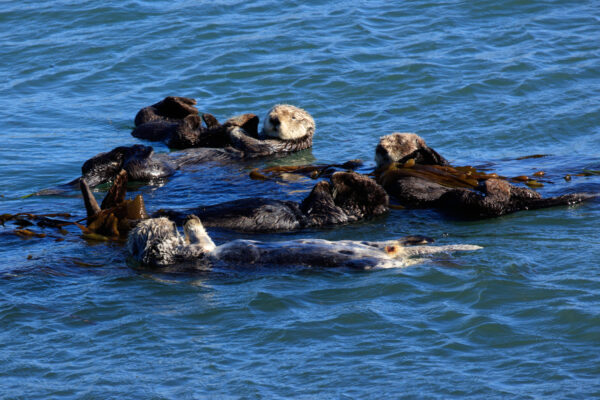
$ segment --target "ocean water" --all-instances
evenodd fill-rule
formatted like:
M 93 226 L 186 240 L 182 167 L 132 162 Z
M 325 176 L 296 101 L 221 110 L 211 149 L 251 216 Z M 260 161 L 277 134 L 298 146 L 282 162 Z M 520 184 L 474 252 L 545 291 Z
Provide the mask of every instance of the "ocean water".
M 222 119 L 249 111 L 262 116 L 275 103 L 291 103 L 309 110 L 318 124 L 313 149 L 276 160 L 198 166 L 181 172 L 162 185 L 138 187 L 131 194 L 143 193 L 148 209 L 187 207 L 258 195 L 300 201 L 315 182 L 309 179 L 280 183 L 249 180 L 248 171 L 268 165 L 342 161 L 361 157 L 370 168 L 379 136 L 396 131 L 416 132 L 456 165 L 484 165 L 505 176 L 547 172 L 543 195 L 577 192 L 600 193 L 599 176 L 563 176 L 600 168 L 600 7 L 597 1 L 374 1 L 335 2 L 297 1 L 106 1 L 0 1 L 0 182 L 0 213 L 32 212 L 39 213 L 67 212 L 84 217 L 83 204 L 76 191 L 50 196 L 26 196 L 77 178 L 82 162 L 101 151 L 142 142 L 130 136 L 136 111 L 171 94 L 197 98 L 199 109 Z M 273 241 L 304 237 L 382 240 L 413 234 L 430 235 L 439 244 L 478 244 L 482 251 L 437 256 L 409 268 L 369 271 L 298 269 L 196 273 L 162 273 L 130 266 L 120 243 L 88 243 L 73 228 L 65 235 L 49 229 L 47 238 L 21 239 L 9 223 L 0 230 L 0 399 L 389 398 L 590 398 L 600 396 L 600 202 L 594 199 L 581 205 L 523 212 L 485 221 L 459 221 L 428 210 L 393 210 L 384 217 L 354 225 L 251 238 Z M 248 235 L 209 230 L 217 243 Z M 544 158 L 518 160 L 532 154 L 546 154 Z M 153 144 L 157 152 L 168 152 L 164 146 Z

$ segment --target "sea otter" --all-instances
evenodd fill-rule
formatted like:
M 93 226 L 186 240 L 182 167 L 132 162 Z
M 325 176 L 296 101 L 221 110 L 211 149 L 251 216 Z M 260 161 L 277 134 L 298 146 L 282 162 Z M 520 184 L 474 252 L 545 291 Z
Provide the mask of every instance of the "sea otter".
M 484 218 L 495 217 L 522 210 L 543 208 L 559 205 L 569 205 L 578 203 L 590 197 L 586 194 L 568 194 L 556 197 L 544 198 L 534 190 L 513 185 L 495 175 L 481 176 L 477 179 L 466 175 L 457 174 L 447 161 L 434 150 L 428 147 L 423 139 L 412 133 L 394 133 L 381 138 L 376 149 L 375 158 L 377 165 L 377 180 L 387 192 L 405 206 L 415 208 L 435 208 L 454 215 L 472 218 Z
M 180 211 L 168 210 L 160 210 L 152 216 L 167 216 L 178 224 L 182 224 L 188 214 L 195 214 L 201 218 L 206 226 L 228 229 L 245 232 L 264 232 L 287 231 L 305 228 L 329 226 L 351 223 L 364 219 L 382 215 L 388 211 L 388 197 L 384 189 L 368 176 L 353 172 L 336 172 L 330 176 L 330 181 L 321 181 L 316 184 L 309 195 L 300 203 L 263 198 L 248 198 Z
M 277 153 L 298 151 L 311 147 L 316 124 L 309 113 L 298 107 L 285 104 L 277 105 L 270 109 L 265 119 L 262 131 L 258 131 L 259 118 L 253 114 L 245 114 L 228 119 L 224 124 L 220 124 L 216 118 L 210 114 L 203 114 L 202 119 L 207 126 L 203 126 L 197 110 L 192 104 L 196 104 L 194 99 L 178 97 L 168 97 L 160 102 L 139 111 L 135 119 L 136 128 L 131 132 L 134 137 L 154 141 L 163 141 L 172 149 L 183 149 L 201 147 L 210 147 L 221 148 L 230 146 L 242 151 L 246 157 L 266 156 Z
M 155 154 L 152 147 L 141 145 L 135 145 L 131 146 L 120 146 L 108 152 L 98 154 L 85 162 L 82 166 L 82 177 L 91 188 L 101 184 L 113 181 L 121 170 L 126 170 L 130 181 L 139 181 L 150 182 L 166 178 L 172 175 L 179 166 L 177 162 L 167 154 Z M 69 183 L 73 185 L 78 184 L 80 178 L 78 178 Z
M 262 242 L 250 240 L 234 240 L 217 247 L 206 232 L 199 218 L 194 215 L 188 217 L 184 225 L 185 238 L 181 237 L 174 223 L 165 217 L 142 220 L 130 233 L 127 242 L 128 251 L 137 262 L 148 266 L 161 267 L 179 263 L 191 262 L 200 267 L 256 268 L 258 266 L 298 266 L 324 268 L 343 267 L 357 269 L 388 268 L 405 267 L 411 263 L 410 257 L 446 252 L 478 250 L 482 247 L 469 245 L 427 246 L 406 246 L 404 240 L 394 240 L 383 242 L 353 241 L 330 241 L 319 239 L 304 239 L 280 242 Z
M 264 122 L 262 131 L 258 132 L 258 118 L 253 114 L 246 114 L 231 118 L 221 126 L 215 119 L 209 129 L 188 149 L 167 154 L 155 154 L 152 147 L 143 145 L 121 146 L 95 156 L 85 162 L 82 167 L 82 175 L 91 187 L 111 181 L 121 169 L 127 170 L 130 180 L 150 182 L 169 177 L 180 167 L 211 161 L 220 161 L 250 159 L 283 154 L 310 148 L 315 129 L 315 123 L 309 113 L 297 107 L 289 105 L 277 105 L 270 110 Z M 182 127 L 191 124 L 191 120 L 199 117 L 193 114 L 184 114 L 189 111 L 191 99 L 169 97 L 161 102 L 141 110 L 136 117 L 136 121 L 149 121 L 141 124 L 147 126 L 150 137 L 158 137 L 149 131 L 163 124 L 177 124 L 176 132 L 183 132 Z M 163 109 L 172 110 L 173 104 L 180 106 L 177 112 L 168 113 Z M 176 136 L 180 142 L 186 142 L 185 136 Z M 177 116 L 185 116 L 178 122 L 173 122 Z M 69 183 L 75 185 L 77 180 Z M 170 109 L 163 104 L 169 104 Z

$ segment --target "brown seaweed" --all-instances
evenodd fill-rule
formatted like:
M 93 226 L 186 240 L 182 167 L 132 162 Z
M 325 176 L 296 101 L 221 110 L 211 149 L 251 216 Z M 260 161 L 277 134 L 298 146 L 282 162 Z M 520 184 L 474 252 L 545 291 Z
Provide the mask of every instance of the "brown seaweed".
M 101 241 L 112 240 L 121 240 L 125 239 L 130 229 L 135 225 L 137 221 L 148 217 L 142 195 L 137 196 L 131 200 L 126 200 L 127 173 L 125 170 L 121 170 L 99 208 L 85 180 L 81 178 L 80 185 L 87 214 L 87 226 L 75 223 L 83 232 L 83 237 L 89 240 Z
M 263 176 L 269 180 L 268 176 L 275 177 L 280 177 L 290 173 L 307 176 L 313 179 L 330 176 L 337 170 L 352 171 L 363 165 L 362 160 L 356 159 L 354 160 L 350 160 L 341 164 L 319 164 L 311 165 L 289 166 L 276 166 L 264 168 L 261 171 L 255 170 L 251 173 L 251 177 L 254 179 L 259 176 Z

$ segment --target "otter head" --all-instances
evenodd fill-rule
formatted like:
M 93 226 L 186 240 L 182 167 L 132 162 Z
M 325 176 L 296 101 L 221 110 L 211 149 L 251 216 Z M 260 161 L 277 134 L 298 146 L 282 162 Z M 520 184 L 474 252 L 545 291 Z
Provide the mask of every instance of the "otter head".
M 127 245 L 129 253 L 139 262 L 146 265 L 157 266 L 163 266 L 173 263 L 177 256 L 178 250 L 183 244 L 183 239 L 179 236 L 175 224 L 167 218 L 154 218 L 140 221 L 133 230 L 129 233 Z
M 184 224 L 184 230 L 186 241 L 192 246 L 197 247 L 203 252 L 209 252 L 213 251 L 216 247 L 214 243 L 204 228 L 199 218 L 195 215 L 191 215 L 186 218 L 186 222 Z
M 315 122 L 311 115 L 303 109 L 291 105 L 283 104 L 274 106 L 268 113 L 264 121 L 262 135 L 266 137 L 275 138 L 283 140 L 293 140 L 313 136 L 315 129 Z
M 403 163 L 413 158 L 417 163 L 435 165 L 448 165 L 447 161 L 433 149 L 429 148 L 421 137 L 413 133 L 399 133 L 397 132 L 381 137 L 376 149 L 375 154 L 375 159 L 378 169 L 394 162 Z
M 153 148 L 149 146 L 137 145 L 131 146 L 122 146 L 115 148 L 109 152 L 101 153 L 86 161 L 82 166 L 82 176 L 91 188 L 103 183 L 108 182 L 114 179 L 121 169 L 129 169 L 125 166 L 133 160 L 145 160 L 150 158 L 153 153 Z

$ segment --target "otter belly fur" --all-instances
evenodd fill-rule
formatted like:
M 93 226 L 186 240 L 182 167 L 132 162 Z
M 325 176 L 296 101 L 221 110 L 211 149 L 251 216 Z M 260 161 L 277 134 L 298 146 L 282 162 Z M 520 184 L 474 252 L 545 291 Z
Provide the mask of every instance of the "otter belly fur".
M 145 265 L 162 267 L 182 262 L 192 262 L 204 266 L 256 267 L 261 265 L 274 266 L 282 266 L 286 265 L 329 268 L 338 267 L 361 269 L 402 267 L 409 265 L 412 257 L 445 252 L 478 250 L 482 247 L 469 245 L 429 246 L 405 246 L 403 241 L 399 240 L 380 242 L 354 241 L 330 241 L 319 239 L 304 239 L 279 242 L 264 242 L 249 240 L 235 240 L 216 247 L 197 217 L 191 215 L 184 225 L 185 238 L 179 234 L 174 223 L 166 218 L 155 218 L 142 221 L 130 232 L 127 243 L 128 251 L 135 260 Z

